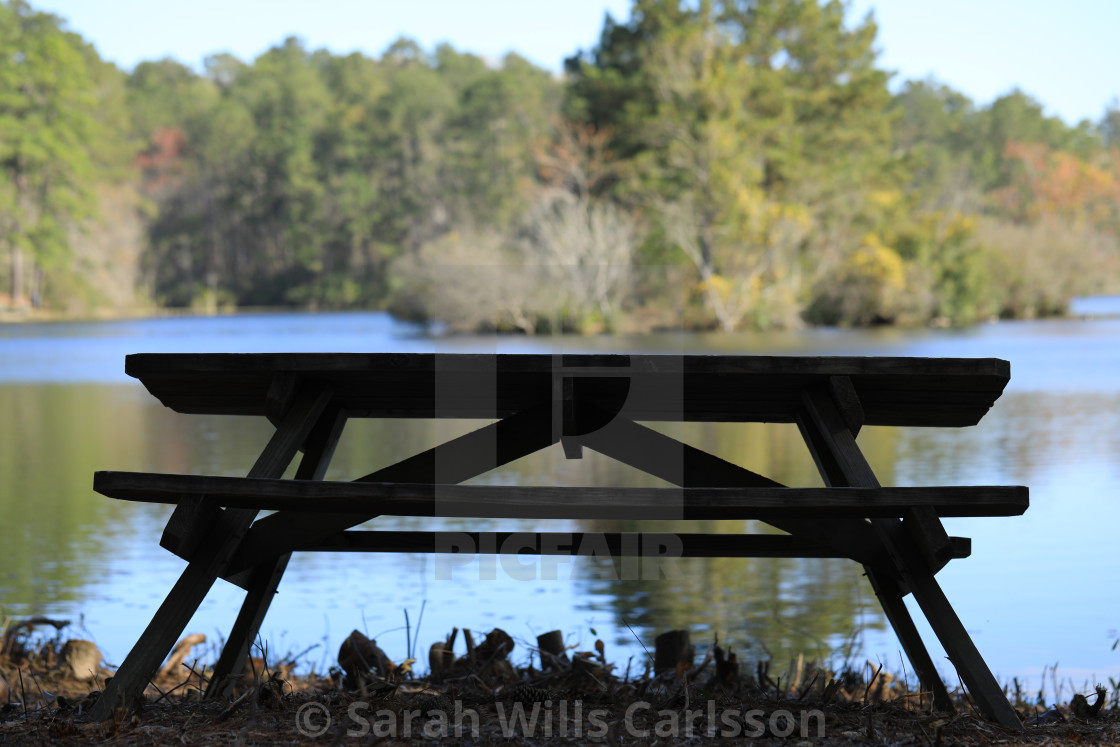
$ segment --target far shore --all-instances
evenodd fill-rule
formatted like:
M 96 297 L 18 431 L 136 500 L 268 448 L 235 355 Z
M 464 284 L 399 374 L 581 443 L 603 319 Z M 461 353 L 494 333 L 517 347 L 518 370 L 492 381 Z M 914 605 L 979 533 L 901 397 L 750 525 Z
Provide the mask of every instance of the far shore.
M 232 307 L 209 309 L 158 307 L 153 306 L 127 309 L 110 309 L 104 308 L 78 313 L 57 309 L 43 309 L 0 307 L 0 324 L 73 323 L 124 321 L 137 321 L 167 318 L 194 318 L 292 314 L 365 313 L 390 313 L 379 309 L 341 309 L 293 307 Z M 1108 296 L 1103 298 L 1118 298 L 1117 308 L 1106 313 L 1079 312 L 1074 309 L 1076 301 L 1065 314 L 1051 316 L 1045 318 L 1079 320 L 1120 316 L 1120 296 Z M 948 320 L 936 318 L 923 325 L 886 324 L 881 326 L 898 329 L 948 328 L 952 326 Z M 999 319 L 994 317 L 968 326 L 1001 321 L 1027 321 L 1032 318 Z M 619 329 L 620 333 L 638 333 L 659 331 L 654 329 Z M 715 330 L 690 328 L 676 331 L 707 332 Z M 805 328 L 822 328 L 825 326 L 805 324 Z M 423 326 L 425 322 L 416 320 L 417 326 Z M 505 334 L 522 334 L 520 331 Z M 399 320 L 405 324 L 410 320 Z M 439 322 L 426 322 L 435 325 Z

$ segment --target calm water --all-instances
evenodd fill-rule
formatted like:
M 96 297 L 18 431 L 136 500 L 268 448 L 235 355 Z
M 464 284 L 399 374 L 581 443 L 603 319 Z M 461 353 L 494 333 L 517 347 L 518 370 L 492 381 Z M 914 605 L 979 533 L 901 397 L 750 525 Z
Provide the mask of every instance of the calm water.
M 967 429 L 865 428 L 859 441 L 884 484 L 1025 484 L 1031 488 L 1031 508 L 1023 517 L 945 520 L 951 534 L 973 537 L 973 557 L 953 562 L 937 576 L 997 676 L 1035 681 L 1046 664 L 1078 684 L 1120 674 L 1120 650 L 1110 650 L 1120 631 L 1120 605 L 1113 556 L 1120 513 L 1120 299 L 1089 299 L 1075 309 L 1084 319 L 1001 323 L 960 331 L 813 331 L 771 335 L 655 335 L 638 337 L 434 340 L 381 314 L 267 315 L 97 323 L 0 326 L 0 617 L 40 614 L 72 619 L 119 664 L 184 566 L 156 544 L 169 509 L 104 499 L 89 488 L 95 469 L 243 475 L 271 433 L 267 425 L 247 418 L 178 415 L 164 408 L 123 372 L 124 355 L 135 352 L 365 351 L 522 352 L 578 351 L 1000 357 L 1011 360 L 1013 380 L 981 425 Z M 415 630 L 423 606 L 418 653 L 455 626 L 484 632 L 498 625 L 529 646 L 538 634 L 558 627 L 585 651 L 600 636 L 615 662 L 642 656 L 634 634 L 649 644 L 657 631 L 688 626 L 700 642 L 716 633 L 748 659 L 772 654 L 780 669 L 793 652 L 824 659 L 871 658 L 901 669 L 900 650 L 856 564 L 839 560 L 698 560 L 677 562 L 678 577 L 658 582 L 617 581 L 613 566 L 575 560 L 541 561 L 529 582 L 488 561 L 453 570 L 451 580 L 438 580 L 433 556 L 304 554 L 294 557 L 262 631 L 273 653 L 292 653 L 320 644 L 299 660 L 306 667 L 325 668 L 350 630 L 363 629 L 397 659 L 406 657 L 405 609 Z M 820 485 L 811 459 L 792 425 L 694 425 L 665 429 L 699 446 L 791 485 Z M 327 478 L 350 480 L 478 425 L 356 421 L 349 423 Z M 653 485 L 656 481 L 593 454 L 569 462 L 558 449 L 531 456 L 481 479 L 497 483 Z M 220 581 L 187 629 L 218 639 L 232 624 L 242 593 Z M 457 528 L 456 521 L 382 519 L 379 528 Z M 549 529 L 633 529 L 638 523 L 560 523 Z M 516 520 L 472 524 L 479 529 L 529 528 Z M 921 627 L 937 661 L 944 659 L 931 632 Z M 742 523 L 724 522 L 720 530 L 741 529 Z

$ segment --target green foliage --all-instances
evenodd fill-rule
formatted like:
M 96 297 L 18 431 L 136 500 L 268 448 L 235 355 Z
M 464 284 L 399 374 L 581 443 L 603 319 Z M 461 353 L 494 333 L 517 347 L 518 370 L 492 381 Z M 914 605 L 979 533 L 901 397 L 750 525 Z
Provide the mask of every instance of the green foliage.
M 1052 313 L 1120 271 L 1120 116 L 1112 104 L 1098 125 L 1067 126 L 1024 92 L 1013 91 L 982 107 L 936 80 L 910 81 L 893 97 L 876 59 L 874 16 L 854 20 L 841 0 L 634 0 L 627 19 L 607 17 L 596 48 L 570 57 L 562 80 L 511 53 L 497 64 L 444 45 L 430 51 L 401 38 L 377 57 L 313 50 L 291 37 L 250 62 L 216 54 L 198 71 L 170 59 L 142 62 L 128 75 L 99 59 L 92 47 L 22 0 L 0 1 L 0 232 L 10 261 L 1 272 L 16 297 L 27 290 L 59 305 L 111 295 L 80 280 L 114 259 L 102 249 L 73 253 L 73 246 L 109 247 L 111 227 L 94 219 L 95 195 L 141 193 L 143 201 L 112 210 L 139 212 L 146 234 L 126 256 L 141 255 L 139 282 L 159 304 L 209 310 L 247 305 L 329 308 L 386 308 L 474 329 L 590 331 L 673 324 L 725 330 L 817 324 L 965 324 L 994 316 Z M 88 229 L 102 232 L 95 242 L 80 238 Z M 461 287 L 469 275 L 484 288 Z
M 10 255 L 11 296 L 16 305 L 29 287 L 32 305 L 39 305 L 38 268 L 59 268 L 70 254 L 68 231 L 74 221 L 91 213 L 92 205 L 90 182 L 94 169 L 89 144 L 95 132 L 95 103 L 85 49 L 78 37 L 63 30 L 57 17 L 35 11 L 22 0 L 0 3 L 0 235 Z M 31 269 L 23 267 L 25 258 L 32 263 Z
M 296 39 L 289 39 L 247 65 L 227 56 L 209 59 L 205 78 L 168 62 L 138 67 L 130 82 L 138 119 L 157 169 L 145 171 L 147 191 L 160 207 L 151 229 L 150 279 L 162 303 L 188 306 L 201 289 L 225 292 L 240 305 L 367 306 L 380 304 L 391 287 L 387 270 L 393 259 L 472 221 L 506 228 L 527 203 L 533 180 L 532 144 L 546 131 L 555 85 L 547 74 L 512 54 L 496 69 L 444 45 L 432 57 L 408 40 L 398 40 L 377 60 L 357 54 L 338 57 L 322 51 L 310 52 Z M 169 90 L 176 100 L 174 107 L 164 105 Z M 169 149 L 169 127 L 178 133 Z
M 876 216 L 864 197 L 879 185 L 895 183 L 885 74 L 874 67 L 874 23 L 870 20 L 849 28 L 841 3 L 791 0 L 740 3 L 704 2 L 691 6 L 653 0 L 639 0 L 627 25 L 608 20 L 599 47 L 591 54 L 570 60 L 569 113 L 615 133 L 612 148 L 626 163 L 616 197 L 624 202 L 647 206 L 658 215 L 662 236 L 695 266 L 700 294 L 712 323 L 727 331 L 742 326 L 788 326 L 797 323 L 802 299 L 814 276 L 827 276 L 838 260 L 853 250 Z

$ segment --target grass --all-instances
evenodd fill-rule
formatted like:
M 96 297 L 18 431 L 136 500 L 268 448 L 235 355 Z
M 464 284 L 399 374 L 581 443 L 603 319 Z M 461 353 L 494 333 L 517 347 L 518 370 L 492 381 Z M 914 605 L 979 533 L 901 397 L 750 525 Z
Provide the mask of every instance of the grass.
M 536 744 L 540 734 L 509 730 L 511 712 L 533 717 L 538 731 L 547 723 L 555 736 L 618 744 L 647 744 L 696 713 L 693 743 L 732 744 L 747 738 L 745 713 L 757 713 L 764 732 L 748 741 L 779 744 L 787 723 L 776 718 L 783 713 L 815 714 L 810 744 L 984 744 L 997 740 L 1011 745 L 1076 741 L 1089 745 L 1120 742 L 1120 676 L 1101 689 L 1099 713 L 1083 710 L 1098 700 L 1096 687 L 1061 676 L 1057 665 L 1046 665 L 1039 690 L 1028 693 L 1017 679 L 1004 690 L 1028 726 L 1016 733 L 981 719 L 962 685 L 952 690 L 956 714 L 933 712 L 929 694 L 921 689 L 904 667 L 893 673 L 881 662 L 846 660 L 835 666 L 797 656 L 784 667 L 761 661 L 751 672 L 740 668 L 734 653 L 713 640 L 690 665 L 655 673 L 647 644 L 645 659 L 616 667 L 599 641 L 588 652 L 569 647 L 558 655 L 543 653 L 531 641 L 516 642 L 522 653 L 514 658 L 511 638 L 495 632 L 480 641 L 464 630 L 468 652 L 421 678 L 391 655 L 387 671 L 352 664 L 348 673 L 336 665 L 318 673 L 295 674 L 295 663 L 317 646 L 279 656 L 261 643 L 226 698 L 202 700 L 219 647 L 211 644 L 199 660 L 185 653 L 158 674 L 144 697 L 106 722 L 92 722 L 83 716 L 113 672 L 104 668 L 88 680 L 78 680 L 61 668 L 62 629 L 42 620 L 35 625 L 7 623 L 0 637 L 0 686 L 0 742 L 156 745 L 176 740 L 185 743 L 297 744 L 343 740 L 362 723 L 351 715 L 365 712 L 367 721 L 402 735 L 409 712 L 476 714 L 478 731 L 474 744 Z M 335 731 L 317 740 L 299 731 L 297 720 L 311 708 L 335 724 Z M 419 633 L 408 618 L 407 660 L 416 659 Z M 735 738 L 719 736 L 728 719 L 739 718 L 742 734 Z M 592 734 L 598 721 L 608 725 L 603 735 Z M 571 732 L 578 724 L 584 731 L 577 738 Z M 432 656 L 447 643 L 437 640 Z

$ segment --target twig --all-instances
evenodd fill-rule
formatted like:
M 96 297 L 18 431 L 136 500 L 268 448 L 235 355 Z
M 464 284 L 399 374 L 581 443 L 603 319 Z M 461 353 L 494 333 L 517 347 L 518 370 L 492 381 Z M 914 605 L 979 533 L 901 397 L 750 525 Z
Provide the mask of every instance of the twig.
M 655 662 L 654 657 L 649 653 L 648 649 L 637 635 L 625 617 L 622 617 L 624 623 L 635 639 L 643 649 L 650 661 L 651 662 Z
M 160 693 L 160 697 L 155 702 L 157 704 L 167 698 L 177 690 L 189 684 L 191 680 L 189 675 L 187 679 L 165 692 L 156 685 L 154 681 L 150 683 Z
M 216 717 L 215 721 L 220 722 L 227 719 L 246 702 L 250 695 L 254 693 L 254 688 L 248 689 L 232 702 L 229 707 Z
M 686 681 L 694 681 L 712 660 L 714 646 L 718 644 L 718 637 L 717 642 L 713 646 L 708 648 L 704 658 L 699 666 L 689 671 L 686 676 Z
M 1054 698 L 1055 702 L 1061 702 L 1061 692 L 1062 688 L 1056 674 L 1057 668 L 1060 662 L 1056 662 L 1051 669 L 1051 677 L 1054 689 Z
M 426 606 L 426 599 L 422 601 L 420 613 L 418 617 L 416 636 L 416 643 L 418 643 L 420 631 L 422 625 L 423 617 Z M 415 651 L 413 647 L 409 654 L 409 658 L 415 658 Z
M 903 693 L 909 694 L 910 692 L 908 684 L 908 679 L 906 665 L 906 660 L 901 651 L 898 651 L 902 665 L 903 681 Z M 919 711 L 921 707 L 921 701 L 919 697 Z M 920 684 L 919 686 L 919 695 L 920 697 Z
M 24 716 L 28 715 L 27 714 L 27 709 L 26 702 L 27 702 L 25 689 L 22 674 L 22 668 L 18 668 L 21 692 L 22 706 Z
M 810 681 L 805 687 L 798 695 L 797 701 L 803 700 L 804 698 L 813 687 L 820 675 L 820 671 L 818 670 Z
M 269 671 L 267 643 L 264 641 L 258 633 L 256 645 L 261 654 L 263 669 L 263 676 L 272 677 Z M 265 678 L 257 674 L 255 664 L 253 664 L 254 677 L 257 684 Z M 252 656 L 248 659 L 252 664 Z
M 510 653 L 502 646 L 500 645 L 495 647 L 494 651 L 486 662 L 480 667 L 478 671 L 485 672 L 488 667 L 501 655 L 504 655 Z
M 883 668 L 883 663 L 879 661 L 879 665 L 878 669 L 874 670 L 873 675 L 865 690 L 864 704 L 869 700 L 869 694 L 874 684 Z M 868 662 L 868 663 L 870 667 L 870 662 Z
M 210 680 L 203 675 L 195 671 L 195 667 L 198 663 L 196 658 L 188 668 L 192 675 L 194 675 L 198 678 L 199 688 L 199 700 L 201 701 L 204 697 L 204 692 L 202 687 L 203 683 L 210 684 Z
M 34 673 L 29 670 L 29 674 L 39 691 L 40 699 L 43 704 L 46 704 L 47 700 L 47 694 L 44 692 L 42 687 Z
M 976 707 L 974 699 L 972 697 L 970 692 L 964 684 L 958 672 L 958 680 L 963 696 L 972 708 L 975 709 Z
M 406 650 L 408 653 L 408 658 L 414 658 L 412 654 L 413 651 L 411 637 L 411 629 L 408 611 L 407 607 L 403 609 L 405 619 L 406 643 Z
M 283 667 L 285 663 L 294 667 L 299 659 L 323 644 L 317 643 L 308 647 L 297 654 L 288 657 L 281 661 L 280 667 Z M 315 667 L 313 663 L 311 667 Z M 314 668 L 311 672 L 314 673 Z
M 472 673 L 468 676 L 471 678 L 483 689 L 488 693 L 492 695 L 493 693 L 493 689 L 474 673 Z

